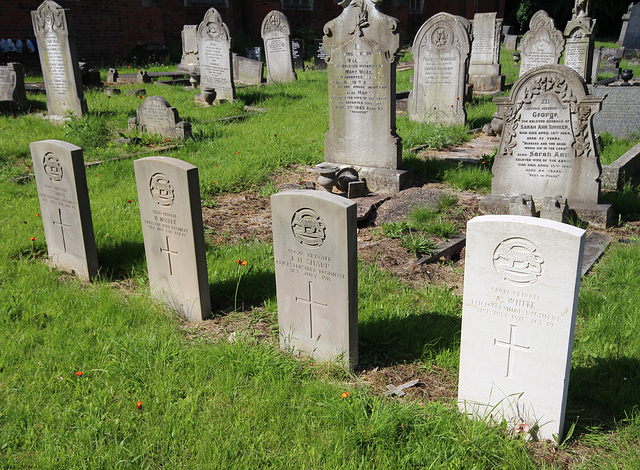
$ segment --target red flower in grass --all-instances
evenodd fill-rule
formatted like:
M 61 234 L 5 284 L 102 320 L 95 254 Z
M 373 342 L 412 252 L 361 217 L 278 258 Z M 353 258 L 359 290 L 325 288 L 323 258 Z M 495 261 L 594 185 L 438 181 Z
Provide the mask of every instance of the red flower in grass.
M 341 398 L 348 398 L 350 394 L 350 392 L 346 391 L 348 392 L 345 392 L 341 394 Z
M 30 241 L 36 241 L 36 237 L 32 237 L 31 236 Z
M 141 409 L 142 407 L 142 401 L 138 401 L 136 405 L 138 409 Z
M 79 377 L 83 375 L 83 372 L 82 371 L 78 371 L 74 374 Z

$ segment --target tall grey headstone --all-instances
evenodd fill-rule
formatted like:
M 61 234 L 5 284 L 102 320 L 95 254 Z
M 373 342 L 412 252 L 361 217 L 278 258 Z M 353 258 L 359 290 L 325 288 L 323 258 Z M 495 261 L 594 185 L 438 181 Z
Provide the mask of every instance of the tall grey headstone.
M 415 65 L 414 85 L 408 100 L 408 110 L 410 119 L 423 122 L 441 123 L 445 125 L 464 125 L 466 121 L 466 113 L 464 105 L 468 59 L 470 50 L 470 38 L 464 23 L 448 13 L 438 13 L 427 20 L 421 27 L 416 35 L 412 49 Z
M 96 276 L 98 271 L 98 261 L 84 163 L 83 152 L 81 148 L 66 142 L 55 140 L 31 142 L 30 146 L 44 229 L 50 263 L 55 267 L 64 270 L 75 272 L 78 277 L 89 280 Z
M 595 225 L 604 227 L 611 221 L 611 204 L 599 204 L 601 169 L 597 147 L 594 140 L 592 122 L 593 115 L 600 110 L 603 97 L 589 95 L 585 83 L 576 72 L 563 65 L 549 65 L 531 70 L 515 83 L 509 96 L 494 98 L 499 114 L 505 122 L 492 171 L 493 175 L 491 196 L 481 200 L 481 210 L 491 213 L 509 213 L 504 207 L 510 197 L 524 194 L 532 196 L 536 209 L 541 207 L 545 198 L 559 196 L 566 198 L 570 210 L 575 210 L 577 215 Z
M 395 99 L 396 77 L 396 54 L 399 48 L 399 26 L 397 20 L 380 12 L 377 8 L 377 0 L 347 0 L 341 3 L 344 9 L 340 16 L 327 23 L 324 27 L 323 46 L 327 56 L 329 91 L 329 129 L 325 136 L 325 161 L 356 167 L 370 190 L 384 192 L 397 192 L 406 184 L 407 172 L 400 170 L 402 154 L 401 138 L 396 134 L 396 112 Z
M 70 112 L 77 116 L 83 116 L 87 111 L 87 106 L 84 94 L 78 62 L 75 39 L 75 33 L 71 19 L 71 12 L 50 0 L 45 0 L 36 11 L 31 12 L 34 33 L 36 37 L 45 86 L 47 103 L 48 117 L 54 121 L 61 120 Z
M 294 72 L 289 23 L 286 17 L 283 13 L 274 10 L 268 13 L 264 19 L 261 26 L 261 34 L 264 42 L 267 71 L 267 83 L 286 83 L 297 79 L 296 73 Z
M 199 321 L 211 317 L 211 307 L 208 281 L 198 175 L 197 167 L 177 159 L 153 156 L 136 160 L 134 164 L 150 287 L 153 296 L 178 312 L 190 321 Z
M 622 44 L 625 49 L 635 51 L 640 50 L 640 3 L 636 3 L 632 8 L 629 14 L 629 19 L 627 29 Z
M 145 99 L 142 105 L 137 108 L 136 117 L 129 120 L 129 128 L 137 128 L 144 132 L 160 135 L 167 138 L 176 139 L 182 139 L 191 135 L 191 123 L 181 121 L 177 109 L 171 106 L 167 100 L 160 96 L 152 96 Z
M 16 113 L 24 111 L 29 107 L 24 84 L 24 70 L 20 63 L 11 62 L 6 65 L 0 66 L 0 112 Z
M 459 374 L 458 401 L 460 410 L 475 418 L 500 423 L 505 420 L 510 431 L 537 439 L 561 439 L 564 423 L 585 236 L 585 231 L 576 227 L 549 220 L 520 216 L 483 216 L 472 219 L 467 226 L 467 234 Z
M 539 10 L 532 17 L 530 21 L 530 30 L 524 34 L 521 43 L 521 58 L 520 77 L 533 68 L 545 65 L 557 65 L 564 48 L 564 39 L 562 33 L 556 29 L 554 20 L 543 10 Z
M 633 6 L 634 6 L 634 2 L 631 2 L 628 7 L 627 11 L 622 17 L 623 24 L 622 24 L 620 33 L 619 38 L 616 44 L 620 46 L 622 45 L 628 28 L 628 24 Z
M 568 23 L 564 31 L 565 41 L 564 65 L 568 66 L 577 72 L 587 83 L 591 83 L 591 77 L 594 48 L 594 37 L 596 20 L 583 16 L 577 16 Z
M 181 61 L 177 66 L 177 70 L 194 73 L 199 71 L 198 48 L 197 25 L 184 25 L 181 33 L 182 45 L 182 52 Z
M 300 351 L 321 361 L 338 361 L 353 368 L 357 363 L 358 343 L 357 310 L 357 204 L 345 198 L 324 192 L 309 190 L 293 190 L 271 195 L 272 221 L 280 343 L 281 347 Z
M 205 14 L 203 21 L 199 25 L 197 30 L 198 44 L 198 53 L 201 76 L 200 80 L 201 96 L 196 96 L 196 101 L 204 104 L 209 102 L 207 95 L 215 94 L 215 102 L 235 100 L 235 89 L 233 79 L 233 72 L 231 46 L 231 39 L 228 28 L 215 8 L 210 8 Z
M 499 62 L 500 56 L 500 34 L 502 27 L 502 19 L 497 19 L 497 13 L 477 13 L 474 15 L 473 30 L 473 39 L 471 47 L 471 56 L 469 68 L 469 83 L 473 85 L 473 92 L 479 94 L 491 94 L 500 92 L 504 88 L 505 76 L 501 74 L 501 67 Z

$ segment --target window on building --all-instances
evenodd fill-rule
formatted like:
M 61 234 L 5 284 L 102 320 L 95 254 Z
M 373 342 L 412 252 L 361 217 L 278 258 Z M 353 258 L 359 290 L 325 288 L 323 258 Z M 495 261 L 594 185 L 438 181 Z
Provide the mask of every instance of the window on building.
M 281 0 L 281 5 L 282 9 L 294 9 L 313 10 L 313 0 Z
M 200 6 L 219 7 L 226 8 L 230 5 L 228 0 L 184 0 L 184 6 Z
M 414 13 L 423 14 L 424 0 L 409 0 L 409 13 Z

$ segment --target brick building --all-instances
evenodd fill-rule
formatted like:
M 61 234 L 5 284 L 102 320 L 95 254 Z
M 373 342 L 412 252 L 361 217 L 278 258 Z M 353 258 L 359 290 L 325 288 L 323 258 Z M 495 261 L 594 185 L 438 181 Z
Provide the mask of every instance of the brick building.
M 317 38 L 321 37 L 324 24 L 341 13 L 342 9 L 338 0 L 93 0 L 60 0 L 56 2 L 71 11 L 76 33 L 79 59 L 93 61 L 99 65 L 141 54 L 167 50 L 167 48 L 179 49 L 181 31 L 184 24 L 199 24 L 208 8 L 215 7 L 220 13 L 234 38 L 238 35 L 259 45 L 261 21 L 271 9 L 282 11 L 289 19 L 294 35 L 298 30 L 312 31 Z M 383 0 L 381 10 L 400 20 L 402 33 L 405 40 L 410 40 L 424 21 L 434 14 L 444 11 L 472 19 L 475 12 L 497 11 L 500 18 L 504 15 L 505 0 Z M 42 0 L 17 0 L 2 3 L 0 19 L 0 37 L 18 39 L 33 38 L 30 12 L 37 9 Z M 1 54 L 0 62 L 17 61 L 25 62 L 24 54 Z

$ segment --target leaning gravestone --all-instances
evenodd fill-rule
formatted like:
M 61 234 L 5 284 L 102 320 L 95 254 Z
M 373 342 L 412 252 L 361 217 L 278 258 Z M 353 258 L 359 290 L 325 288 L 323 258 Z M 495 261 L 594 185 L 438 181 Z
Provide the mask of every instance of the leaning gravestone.
M 182 139 L 191 136 L 191 123 L 180 121 L 179 115 L 177 109 L 171 106 L 167 100 L 160 96 L 152 96 L 145 99 L 142 105 L 137 108 L 136 117 L 129 120 L 129 129 L 138 129 L 144 132 L 160 135 L 167 138 L 176 139 Z
M 497 13 L 476 13 L 474 16 L 473 29 L 473 39 L 471 47 L 471 56 L 469 68 L 469 83 L 473 85 L 473 92 L 479 94 L 487 94 L 498 93 L 503 89 L 505 81 L 505 76 L 501 74 L 501 67 L 499 62 L 500 52 L 500 33 L 502 26 L 502 19 L 497 19 Z
M 455 17 L 447 13 L 439 13 L 426 20 L 416 35 L 412 49 L 415 65 L 414 85 L 408 100 L 408 110 L 410 119 L 422 122 L 440 123 L 444 125 L 464 125 L 466 121 L 466 113 L 464 105 L 468 56 L 470 51 L 469 34 L 464 24 Z
M 577 72 L 587 83 L 591 83 L 591 76 L 594 46 L 594 36 L 596 20 L 588 17 L 588 10 L 580 10 L 580 15 L 574 13 L 574 17 L 567 23 L 564 33 L 566 41 L 564 59 L 564 64 Z M 578 9 L 574 7 L 574 12 Z
M 11 62 L 6 65 L 0 66 L 0 112 L 15 113 L 25 111 L 28 107 L 28 103 L 24 83 L 24 73 L 22 65 L 19 63 Z
M 89 280 L 97 275 L 98 263 L 82 149 L 69 143 L 56 140 L 45 140 L 30 143 L 33 166 L 40 203 L 40 211 L 43 223 L 49 258 L 52 265 L 57 268 L 73 272 L 82 279 Z
M 199 71 L 198 50 L 197 25 L 184 25 L 181 33 L 182 43 L 182 52 L 181 61 L 177 66 L 177 70 L 194 73 Z
M 76 49 L 75 36 L 70 10 L 64 9 L 54 1 L 46 0 L 36 10 L 31 12 L 33 27 L 36 38 L 46 91 L 48 118 L 57 121 L 61 120 L 70 112 L 77 116 L 81 116 L 87 112 L 87 104 L 84 96 Z
M 228 28 L 215 8 L 210 8 L 205 15 L 197 30 L 198 44 L 198 54 L 201 74 L 200 83 L 201 93 L 196 96 L 196 102 L 206 105 L 213 103 L 213 94 L 216 103 L 223 101 L 233 101 L 235 97 L 235 89 L 233 81 L 233 74 L 231 44 L 231 40 Z
M 166 157 L 148 157 L 134 161 L 136 180 L 151 293 L 156 298 L 177 311 L 190 321 L 199 321 L 210 317 L 211 309 L 207 270 L 197 167 L 183 161 Z
M 498 111 L 504 122 L 500 143 L 492 170 L 494 175 L 491 195 L 481 201 L 480 206 L 485 213 L 508 213 L 509 198 L 523 194 L 531 195 L 537 210 L 542 207 L 546 199 L 558 196 L 566 199 L 570 210 L 574 210 L 579 217 L 597 226 L 604 227 L 610 223 L 611 204 L 599 204 L 601 167 L 592 129 L 592 116 L 600 109 L 603 98 L 589 95 L 585 83 L 577 73 L 565 66 L 549 65 L 532 70 L 523 76 L 515 83 L 509 96 L 494 98 Z
M 264 68 L 264 62 L 259 61 L 233 54 L 233 74 L 235 83 L 247 85 L 259 85 L 263 82 Z
M 396 133 L 395 81 L 396 55 L 399 48 L 399 28 L 397 20 L 380 12 L 374 3 L 348 0 L 341 3 L 344 9 L 341 15 L 325 25 L 323 43 L 327 56 L 329 91 L 329 129 L 325 136 L 325 161 L 356 167 L 361 179 L 365 179 L 369 190 L 383 192 L 398 192 L 406 183 L 408 172 L 400 170 L 402 148 L 401 139 Z
M 510 432 L 529 436 L 536 440 L 551 439 L 556 435 L 559 442 L 563 431 L 585 237 L 585 230 L 555 221 L 519 216 L 482 216 L 472 219 L 467 226 L 467 235 L 460 356 L 458 402 L 460 410 L 475 418 L 498 424 L 505 420 Z
M 289 23 L 285 15 L 278 11 L 274 10 L 267 14 L 262 23 L 261 30 L 262 38 L 264 42 L 267 70 L 267 83 L 284 83 L 296 80 L 297 76 L 294 72 Z
M 540 10 L 533 15 L 530 21 L 530 30 L 523 37 L 521 43 L 521 58 L 520 77 L 533 68 L 545 65 L 551 65 L 558 64 L 559 60 L 564 48 L 564 39 L 562 33 L 555 28 L 555 22 L 544 10 Z
M 357 319 L 357 204 L 345 198 L 324 192 L 305 190 L 293 190 L 271 195 L 273 238 L 280 341 L 280 347 L 302 352 L 321 361 L 337 361 L 354 368 L 357 363 L 358 340 Z

